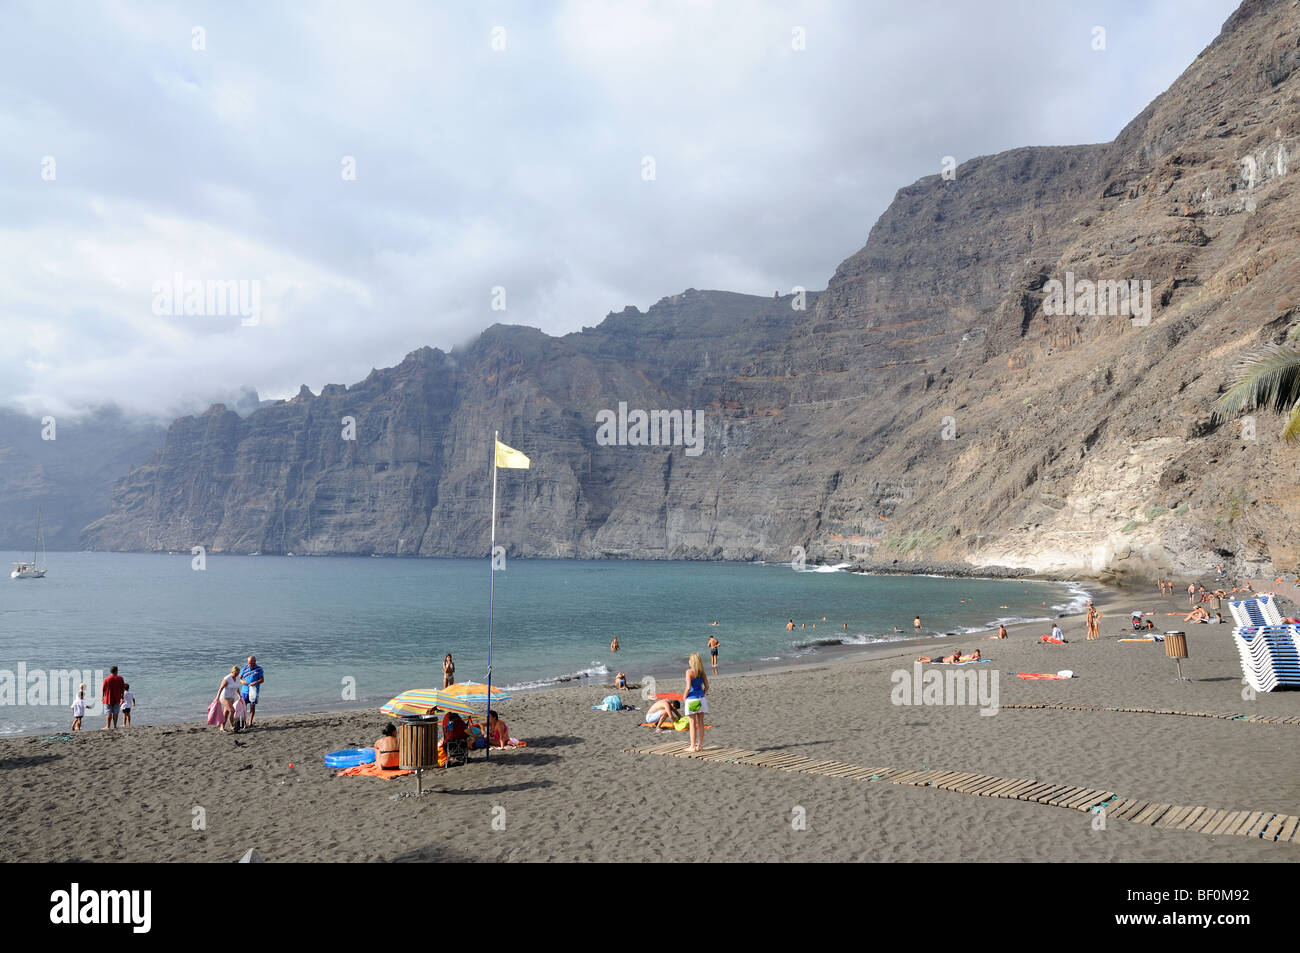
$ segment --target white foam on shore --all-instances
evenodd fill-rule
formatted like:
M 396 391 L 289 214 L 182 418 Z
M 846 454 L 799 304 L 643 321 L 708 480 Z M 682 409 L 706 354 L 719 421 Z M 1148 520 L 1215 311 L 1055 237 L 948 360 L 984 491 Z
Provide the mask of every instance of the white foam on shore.
M 611 670 L 602 663 L 593 663 L 592 667 L 572 673 L 514 683 L 503 686 L 503 691 L 521 691 L 546 688 L 577 681 L 611 675 Z
M 1065 585 L 1071 597 L 1069 602 L 1051 606 L 1052 609 L 1060 613 L 1069 614 L 1079 614 L 1085 610 L 1087 601 L 1092 598 L 1091 593 L 1078 582 L 1070 582 Z
M 852 563 L 841 563 L 833 566 L 829 565 L 806 566 L 801 569 L 796 569 L 793 571 L 800 572 L 825 573 L 845 571 L 851 567 Z

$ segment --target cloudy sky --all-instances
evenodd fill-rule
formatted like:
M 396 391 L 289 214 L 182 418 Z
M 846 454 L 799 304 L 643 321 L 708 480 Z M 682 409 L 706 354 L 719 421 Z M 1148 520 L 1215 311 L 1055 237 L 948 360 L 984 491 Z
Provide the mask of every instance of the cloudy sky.
M 690 287 L 768 294 L 797 285 L 822 289 L 838 263 L 858 249 L 897 189 L 938 170 L 944 155 L 963 160 L 1013 147 L 1107 141 L 1174 80 L 1219 31 L 1233 0 L 950 2 L 559 2 L 80 4 L 5 1 L 0 18 L 0 406 L 62 414 L 107 401 L 160 413 L 190 412 L 251 385 L 265 398 L 357 380 L 424 344 L 450 349 L 498 320 L 565 333 Z M 244 282 L 246 308 L 194 315 L 163 292 L 180 282 Z M 505 310 L 494 310 L 494 288 L 503 288 Z

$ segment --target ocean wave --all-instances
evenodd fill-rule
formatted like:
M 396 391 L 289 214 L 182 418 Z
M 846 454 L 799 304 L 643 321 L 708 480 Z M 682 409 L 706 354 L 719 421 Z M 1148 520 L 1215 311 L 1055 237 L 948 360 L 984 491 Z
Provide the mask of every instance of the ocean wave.
M 1060 613 L 1069 614 L 1075 614 L 1082 613 L 1086 607 L 1086 603 L 1091 597 L 1091 593 L 1078 582 L 1071 582 L 1066 585 L 1071 598 L 1069 602 L 1051 606 L 1052 609 Z
M 594 663 L 592 667 L 575 672 L 532 680 L 527 680 L 506 685 L 502 690 L 509 691 L 519 691 L 546 688 L 575 681 L 610 675 L 612 671 L 602 663 Z
M 827 565 L 806 566 L 801 569 L 795 569 L 796 572 L 823 573 L 842 572 L 852 567 L 852 563 L 841 563 L 833 566 Z

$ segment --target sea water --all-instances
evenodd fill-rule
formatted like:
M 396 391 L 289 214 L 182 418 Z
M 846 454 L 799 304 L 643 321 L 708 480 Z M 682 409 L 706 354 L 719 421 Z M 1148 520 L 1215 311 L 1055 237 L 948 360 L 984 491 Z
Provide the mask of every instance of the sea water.
M 494 586 L 492 684 L 516 691 L 566 684 L 609 684 L 613 672 L 624 671 L 634 682 L 651 672 L 677 672 L 691 651 L 706 655 L 710 634 L 721 641 L 719 672 L 738 671 L 756 663 L 815 658 L 833 644 L 865 645 L 915 637 L 912 618 L 920 614 L 925 634 L 965 634 L 1007 622 L 1046 618 L 1078 609 L 1085 594 L 1075 585 L 1035 581 L 863 575 L 829 567 L 703 562 L 542 560 L 510 559 L 505 570 L 490 573 L 490 560 L 340 557 L 208 556 L 198 571 L 190 554 L 55 553 L 48 554 L 49 575 L 41 580 L 0 580 L 0 679 L 12 687 L 21 663 L 28 679 L 61 670 L 105 671 L 116 664 L 137 698 L 136 723 L 201 722 L 223 676 L 253 653 L 265 670 L 262 715 L 378 706 L 404 689 L 442 686 L 442 657 L 452 652 L 458 681 L 487 680 L 489 575 Z M 48 697 L 36 704 L 0 701 L 0 734 L 63 730 L 70 724 L 70 699 Z M 88 684 L 86 729 L 103 725 L 98 684 Z M 616 636 L 622 649 L 614 656 L 608 644 Z M 24 557 L 0 554 L 0 566 Z

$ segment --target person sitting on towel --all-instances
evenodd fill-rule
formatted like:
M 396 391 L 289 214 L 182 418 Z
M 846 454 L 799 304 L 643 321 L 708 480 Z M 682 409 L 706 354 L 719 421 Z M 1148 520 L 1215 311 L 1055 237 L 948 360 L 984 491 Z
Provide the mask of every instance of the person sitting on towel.
M 389 770 L 399 768 L 399 748 L 396 729 L 392 723 L 384 725 L 380 738 L 374 744 L 376 755 L 375 762 L 378 768 Z
M 503 749 L 508 746 L 517 747 L 519 742 L 511 737 L 507 725 L 501 720 L 495 711 L 489 711 L 488 720 L 488 733 L 489 745 Z
M 646 715 L 646 722 L 653 725 L 659 730 L 672 730 L 674 722 L 680 717 L 678 704 L 675 700 L 665 699 L 659 699 L 651 706 Z

